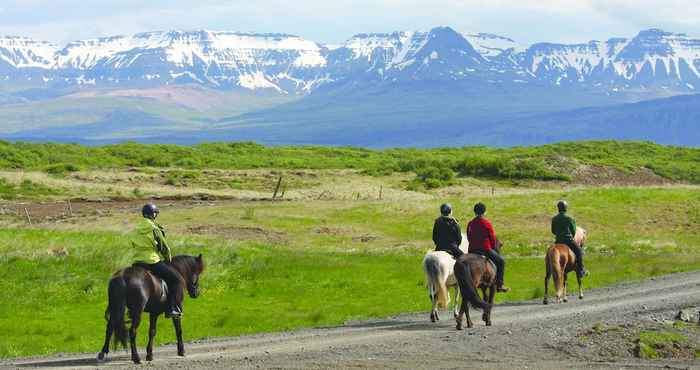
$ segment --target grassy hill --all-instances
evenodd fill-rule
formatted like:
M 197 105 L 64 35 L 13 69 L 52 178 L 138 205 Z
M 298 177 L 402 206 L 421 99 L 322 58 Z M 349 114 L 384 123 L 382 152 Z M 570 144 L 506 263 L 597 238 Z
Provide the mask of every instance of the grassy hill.
M 434 179 L 436 186 L 443 185 L 455 176 L 467 176 L 496 179 L 581 180 L 597 168 L 629 173 L 647 170 L 658 176 L 669 180 L 700 184 L 700 149 L 666 146 L 645 142 L 572 142 L 530 147 L 500 148 L 476 147 L 422 149 L 400 148 L 377 150 L 347 147 L 295 146 L 265 146 L 249 142 L 225 143 L 211 143 L 188 146 L 128 143 L 102 146 L 84 146 L 73 144 L 34 143 L 18 142 L 0 142 L 0 169 L 17 169 L 41 171 L 52 173 L 76 171 L 82 169 L 121 169 L 133 167 L 180 168 L 194 170 L 217 169 L 249 169 L 260 168 L 283 169 L 353 169 L 376 175 L 398 172 L 414 172 L 423 180 Z

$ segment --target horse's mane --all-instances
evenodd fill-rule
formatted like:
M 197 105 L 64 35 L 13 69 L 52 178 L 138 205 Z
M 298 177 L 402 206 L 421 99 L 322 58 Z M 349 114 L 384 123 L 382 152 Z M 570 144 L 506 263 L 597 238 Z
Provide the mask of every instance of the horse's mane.
M 182 273 L 184 272 L 188 274 L 197 271 L 198 267 L 197 258 L 192 256 L 186 255 L 180 255 L 173 257 L 171 263 L 178 271 Z

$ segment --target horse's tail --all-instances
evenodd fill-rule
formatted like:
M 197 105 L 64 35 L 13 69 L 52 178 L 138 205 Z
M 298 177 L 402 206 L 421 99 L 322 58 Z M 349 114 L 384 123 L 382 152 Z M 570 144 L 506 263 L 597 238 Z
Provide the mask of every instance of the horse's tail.
M 549 257 L 549 261 L 553 278 L 555 284 L 555 288 L 556 296 L 560 298 L 563 293 L 564 281 L 564 276 L 565 274 L 560 262 L 561 258 L 559 251 L 554 247 L 551 254 Z
M 109 302 L 106 314 L 106 318 L 114 334 L 114 347 L 116 348 L 120 344 L 126 348 L 127 344 L 127 330 L 124 317 L 125 317 L 126 307 L 126 282 L 122 274 L 116 275 L 110 280 L 108 290 Z
M 431 300 L 437 298 L 438 307 L 442 309 L 446 308 L 449 302 L 449 297 L 446 285 L 444 273 L 438 261 L 434 258 L 426 258 L 424 261 L 424 270 L 426 274 L 428 288 Z
M 454 269 L 455 276 L 459 286 L 462 299 L 469 303 L 472 307 L 483 310 L 490 309 L 491 305 L 482 300 L 479 296 L 474 285 L 470 269 L 469 262 L 456 261 Z

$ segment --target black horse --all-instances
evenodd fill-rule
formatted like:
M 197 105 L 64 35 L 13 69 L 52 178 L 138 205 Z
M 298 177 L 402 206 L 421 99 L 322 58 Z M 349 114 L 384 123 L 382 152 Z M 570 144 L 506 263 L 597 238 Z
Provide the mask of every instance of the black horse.
M 167 303 L 161 280 L 141 266 L 136 264 L 115 273 L 109 281 L 109 304 L 105 314 L 107 322 L 104 346 L 98 356 L 98 360 L 103 361 L 109 351 L 109 345 L 112 334 L 115 335 L 115 345 L 119 343 L 126 348 L 127 330 L 124 318 L 127 309 L 132 323 L 128 332 L 130 343 L 132 361 L 138 365 L 141 361 L 136 346 L 136 334 L 144 311 L 150 313 L 149 338 L 147 348 L 147 361 L 151 361 L 153 357 L 153 340 L 156 333 L 156 325 L 159 315 L 165 311 Z M 171 264 L 179 273 L 190 297 L 197 298 L 199 294 L 199 278 L 204 269 L 204 264 L 201 254 L 197 257 L 181 255 L 173 258 Z M 184 356 L 184 348 L 180 317 L 174 317 L 173 321 L 178 342 L 177 347 L 179 356 Z M 168 292 L 177 295 L 177 303 L 180 307 L 184 299 L 183 292 Z

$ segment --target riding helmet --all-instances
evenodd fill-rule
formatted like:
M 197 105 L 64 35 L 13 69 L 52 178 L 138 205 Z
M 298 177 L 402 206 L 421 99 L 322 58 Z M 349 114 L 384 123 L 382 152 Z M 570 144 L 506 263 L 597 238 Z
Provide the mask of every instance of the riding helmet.
M 445 203 L 440 206 L 440 211 L 441 215 L 446 216 L 450 215 L 452 211 L 451 207 L 449 204 Z
M 142 209 L 142 213 L 143 217 L 151 219 L 155 219 L 159 213 L 159 210 L 155 204 L 150 203 L 145 205 L 144 205 Z
M 478 202 L 474 207 L 474 213 L 477 215 L 483 215 L 486 211 L 486 207 L 484 203 L 480 202 Z
M 561 200 L 557 203 L 557 207 L 560 212 L 564 212 L 568 210 L 568 204 L 565 200 Z

